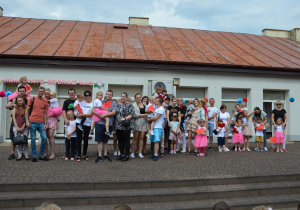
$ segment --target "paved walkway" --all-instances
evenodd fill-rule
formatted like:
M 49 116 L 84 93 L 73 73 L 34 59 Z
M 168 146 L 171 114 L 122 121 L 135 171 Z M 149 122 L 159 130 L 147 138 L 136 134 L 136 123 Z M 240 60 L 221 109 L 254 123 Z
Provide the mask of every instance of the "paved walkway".
M 127 162 L 123 162 L 115 161 L 113 155 L 112 145 L 109 145 L 110 156 L 113 160 L 112 162 L 107 162 L 95 163 L 96 155 L 96 145 L 89 145 L 88 152 L 90 160 L 81 162 L 71 161 L 66 161 L 61 158 L 64 153 L 64 145 L 57 145 L 56 150 L 57 159 L 48 162 L 44 161 L 33 162 L 24 160 L 18 161 L 8 159 L 10 149 L 7 143 L 0 144 L 0 183 L 40 183 L 53 182 L 57 183 L 64 182 L 88 182 L 111 181 L 128 181 L 132 180 L 139 181 L 164 180 L 175 180 L 207 178 L 218 178 L 244 176 L 279 175 L 292 174 L 300 174 L 300 142 L 288 142 L 286 148 L 288 153 L 264 152 L 238 152 L 218 153 L 216 146 L 213 151 L 206 151 L 207 156 L 201 157 L 193 155 L 179 154 L 174 155 L 168 154 L 156 161 L 148 159 L 149 155 L 142 159 L 139 158 L 131 159 Z M 252 149 L 255 143 L 251 143 Z M 271 144 L 268 144 L 268 148 L 271 148 Z

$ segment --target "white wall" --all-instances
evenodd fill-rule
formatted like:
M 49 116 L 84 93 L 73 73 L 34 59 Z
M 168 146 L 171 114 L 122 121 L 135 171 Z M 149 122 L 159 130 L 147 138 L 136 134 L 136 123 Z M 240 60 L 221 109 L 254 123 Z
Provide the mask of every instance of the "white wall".
M 25 75 L 33 79 L 43 79 L 46 81 L 49 79 L 78 80 L 84 80 L 96 82 L 100 80 L 104 82 L 104 89 L 93 88 L 93 94 L 100 90 L 104 92 L 108 89 L 108 84 L 137 85 L 143 85 L 143 95 L 148 95 L 148 91 L 151 86 L 149 80 L 171 80 L 174 78 L 180 78 L 180 86 L 204 87 L 207 88 L 207 98 L 213 97 L 216 101 L 216 107 L 220 107 L 222 99 L 222 88 L 240 88 L 248 90 L 248 109 L 251 110 L 256 106 L 263 108 L 263 89 L 283 90 L 287 91 L 286 98 L 286 108 L 289 120 L 287 128 L 287 139 L 293 141 L 300 141 L 300 129 L 298 129 L 298 121 L 300 114 L 297 108 L 300 104 L 300 91 L 299 93 L 300 85 L 299 79 L 287 78 L 243 76 L 239 75 L 233 75 L 184 73 L 184 69 L 182 72 L 165 72 L 141 70 L 128 70 L 124 71 L 116 70 L 101 70 L 94 68 L 78 68 L 74 69 L 70 68 L 42 67 L 24 67 L 0 66 L 0 72 L 1 78 L 18 78 Z M 5 126 L 4 113 L 4 99 L 0 99 L 0 123 Z M 3 126 L 0 126 L 0 141 L 3 141 Z M 48 87 L 53 90 L 57 89 L 55 85 L 44 84 L 43 86 Z M 288 101 L 289 97 L 294 97 L 296 102 L 292 103 Z M 0 90 L 5 90 L 5 85 L 0 84 Z

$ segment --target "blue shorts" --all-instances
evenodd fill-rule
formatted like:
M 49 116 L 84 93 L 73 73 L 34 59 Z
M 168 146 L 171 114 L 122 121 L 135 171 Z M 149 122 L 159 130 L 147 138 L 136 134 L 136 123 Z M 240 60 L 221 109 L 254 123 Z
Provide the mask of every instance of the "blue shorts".
M 109 138 L 109 136 L 105 134 L 106 129 L 105 126 L 105 125 L 100 124 L 96 124 L 95 129 L 95 141 L 98 142 L 102 142 L 107 143 Z M 112 126 L 109 126 L 109 131 L 111 134 L 112 130 Z
M 214 124 L 208 123 L 209 129 L 209 137 L 213 137 Z
M 153 143 L 157 142 L 160 142 L 161 140 L 162 130 L 164 129 L 155 128 L 153 129 L 154 135 L 151 136 L 151 142 L 155 142 Z

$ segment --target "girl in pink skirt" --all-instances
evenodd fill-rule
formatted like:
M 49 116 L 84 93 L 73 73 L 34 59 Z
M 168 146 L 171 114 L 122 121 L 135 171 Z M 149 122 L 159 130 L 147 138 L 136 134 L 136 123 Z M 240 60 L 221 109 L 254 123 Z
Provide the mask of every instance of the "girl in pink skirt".
M 241 144 L 244 144 L 243 134 L 242 131 L 243 129 L 242 124 L 242 120 L 241 118 L 237 118 L 236 122 L 237 122 L 233 129 L 233 134 L 234 132 L 232 139 L 232 143 L 236 144 L 235 145 L 235 151 L 241 151 Z
M 284 152 L 282 148 L 284 141 L 284 127 L 282 126 L 283 122 L 282 118 L 278 118 L 276 121 L 275 131 L 275 135 L 274 136 L 276 139 L 277 148 L 277 152 Z
M 109 117 L 106 117 L 103 119 L 98 116 L 102 114 L 107 114 L 110 107 L 110 105 L 106 105 L 107 101 L 106 103 L 105 99 L 103 104 L 102 101 L 103 94 L 100 90 L 99 92 L 97 92 L 96 98 L 94 102 L 94 108 L 97 115 L 94 114 L 92 117 L 93 122 L 95 123 L 100 121 L 101 120 L 105 120 L 105 124 L 106 130 L 105 134 L 109 136 L 110 136 L 109 127 Z M 106 107 L 107 106 L 109 107 Z
M 204 156 L 205 150 L 206 145 L 207 147 L 207 130 L 205 126 L 205 120 L 202 119 L 197 121 L 198 126 L 198 130 L 203 130 L 203 132 L 199 134 L 197 132 L 197 134 L 194 141 L 194 146 L 195 148 L 199 148 L 200 152 L 200 153 L 196 155 L 200 156 Z

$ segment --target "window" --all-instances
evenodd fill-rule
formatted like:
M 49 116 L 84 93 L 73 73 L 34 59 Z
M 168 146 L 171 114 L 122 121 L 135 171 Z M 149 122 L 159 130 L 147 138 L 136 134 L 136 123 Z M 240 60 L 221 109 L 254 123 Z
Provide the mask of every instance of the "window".
M 264 90 L 263 93 L 263 100 L 280 100 L 284 101 L 285 99 L 285 91 L 276 91 L 268 90 Z
M 227 108 L 227 112 L 230 114 L 231 118 L 234 116 L 235 110 L 235 105 L 237 104 L 237 100 L 240 98 L 247 98 L 247 90 L 235 89 L 222 89 L 222 104 L 226 105 Z
M 139 85 L 121 85 L 109 84 L 108 87 L 108 89 L 113 91 L 113 99 L 117 100 L 121 98 L 120 97 L 122 92 L 126 92 L 132 101 L 134 101 L 134 97 L 136 93 L 144 94 L 143 93 L 143 86 Z
M 187 106 L 189 105 L 189 101 L 190 99 L 195 100 L 193 99 L 198 98 L 200 100 L 205 97 L 205 88 L 193 87 L 183 87 L 181 86 L 176 88 L 176 98 L 181 97 L 185 99 L 185 105 Z

